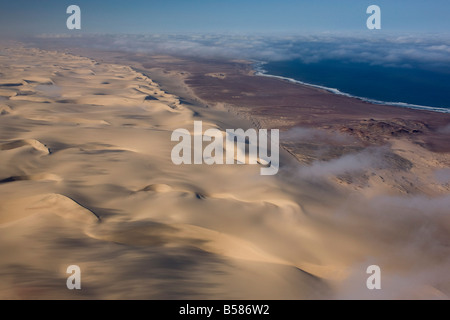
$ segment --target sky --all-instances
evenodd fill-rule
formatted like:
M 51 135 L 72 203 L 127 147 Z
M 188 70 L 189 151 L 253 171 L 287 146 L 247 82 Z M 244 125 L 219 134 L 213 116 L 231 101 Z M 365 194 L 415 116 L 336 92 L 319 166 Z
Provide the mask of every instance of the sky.
M 21 0 L 9 1 L 3 0 L 0 4 L 0 34 L 12 36 L 51 33 L 110 33 L 114 34 L 183 33 L 187 32 L 204 33 L 286 33 L 341 32 L 345 33 L 358 32 L 369 32 L 366 26 L 366 21 L 369 16 L 366 12 L 367 6 L 375 4 L 381 7 L 382 29 L 373 32 L 450 33 L 450 0 L 435 0 L 431 1 L 417 0 L 288 0 L 160 0 L 111 0 L 107 1 L 91 0 Z M 81 31 L 69 31 L 66 27 L 67 14 L 65 9 L 73 3 L 81 8 Z

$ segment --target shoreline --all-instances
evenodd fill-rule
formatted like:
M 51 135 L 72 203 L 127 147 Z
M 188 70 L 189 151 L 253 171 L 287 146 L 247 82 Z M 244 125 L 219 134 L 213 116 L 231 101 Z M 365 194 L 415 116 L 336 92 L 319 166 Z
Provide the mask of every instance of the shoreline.
M 383 105 L 399 107 L 412 109 L 416 110 L 420 110 L 436 112 L 441 113 L 450 113 L 450 108 L 438 107 L 419 105 L 403 102 L 394 102 L 384 101 L 363 97 L 340 91 L 340 89 L 323 86 L 301 81 L 296 79 L 282 76 L 274 75 L 267 73 L 268 72 L 261 67 L 268 62 L 258 62 L 253 65 L 254 71 L 254 75 L 279 79 L 285 81 L 315 88 L 322 89 L 328 92 L 338 95 L 345 96 L 350 98 L 354 98 L 362 101 L 371 103 L 377 105 Z

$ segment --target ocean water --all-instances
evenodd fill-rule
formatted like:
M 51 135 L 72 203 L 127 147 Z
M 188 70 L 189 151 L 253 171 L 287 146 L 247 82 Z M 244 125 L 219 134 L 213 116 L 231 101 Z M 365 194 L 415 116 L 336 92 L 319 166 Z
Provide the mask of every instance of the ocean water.
M 255 67 L 259 75 L 272 76 L 295 82 L 304 83 L 320 87 L 335 93 L 353 96 L 376 103 L 385 103 L 403 107 L 432 110 L 434 111 L 450 113 L 450 69 L 431 69 L 408 67 L 398 67 L 375 65 L 345 61 L 333 60 L 325 60 L 313 63 L 305 63 L 299 60 L 290 60 L 256 64 Z

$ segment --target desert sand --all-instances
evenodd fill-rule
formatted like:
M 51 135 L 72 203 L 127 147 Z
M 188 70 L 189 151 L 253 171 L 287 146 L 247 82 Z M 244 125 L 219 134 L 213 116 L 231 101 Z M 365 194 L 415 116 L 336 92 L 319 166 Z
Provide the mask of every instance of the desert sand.
M 221 104 L 204 106 L 204 101 L 187 101 L 179 94 L 190 89 L 178 83 L 183 75 L 164 74 L 154 68 L 153 75 L 173 82 L 173 91 L 165 90 L 151 77 L 152 70 L 145 74 L 128 64 L 107 62 L 62 52 L 28 48 L 16 43 L 6 43 L 0 49 L 0 299 L 245 299 L 450 298 L 450 196 L 449 152 L 436 152 L 401 135 L 369 145 L 343 129 L 331 137 L 319 129 L 305 127 L 285 128 L 285 144 L 280 156 L 281 168 L 277 176 L 261 176 L 256 165 L 209 166 L 205 165 L 175 165 L 170 161 L 172 131 L 178 128 L 193 129 L 193 121 L 202 120 L 204 129 L 247 128 L 264 125 L 263 119 L 237 115 Z M 382 290 L 371 291 L 366 288 L 366 267 L 374 263 L 382 268 Z M 82 290 L 68 290 L 66 268 L 75 264 L 82 269 Z M 340 156 L 326 156 L 335 144 L 349 148 Z M 207 73 L 216 82 L 226 79 L 226 72 Z M 289 139 L 305 141 L 304 148 L 289 148 Z M 314 141 L 322 141 L 318 152 L 310 153 Z

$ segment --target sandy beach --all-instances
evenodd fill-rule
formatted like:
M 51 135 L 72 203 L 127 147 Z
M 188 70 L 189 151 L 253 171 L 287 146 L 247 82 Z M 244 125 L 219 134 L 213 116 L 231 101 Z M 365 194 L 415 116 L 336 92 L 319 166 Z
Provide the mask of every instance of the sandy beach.
M 450 115 L 367 103 L 356 99 L 334 95 L 318 89 L 254 75 L 247 61 L 197 61 L 184 58 L 80 49 L 55 50 L 30 48 L 17 42 L 0 43 L 0 239 L 0 299 L 419 299 L 448 299 L 450 295 L 450 216 L 450 146 L 448 142 Z M 203 129 L 260 128 L 281 129 L 280 172 L 273 176 L 260 176 L 259 165 L 174 165 L 170 159 L 172 147 L 171 133 L 179 127 L 192 131 L 194 121 L 202 121 Z M 366 287 L 366 268 L 374 263 L 383 269 L 383 291 L 369 291 Z M 66 289 L 66 267 L 78 264 L 82 271 L 82 290 L 72 291 Z

